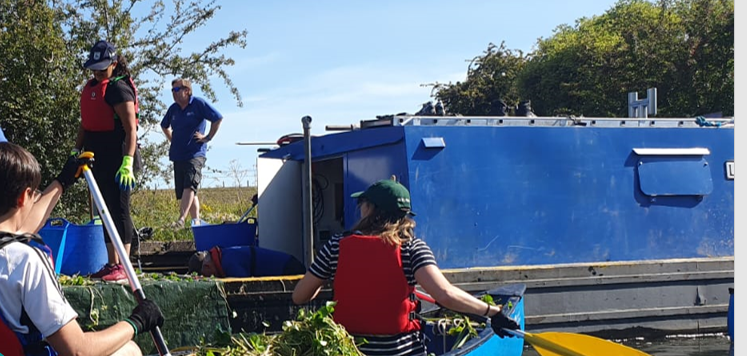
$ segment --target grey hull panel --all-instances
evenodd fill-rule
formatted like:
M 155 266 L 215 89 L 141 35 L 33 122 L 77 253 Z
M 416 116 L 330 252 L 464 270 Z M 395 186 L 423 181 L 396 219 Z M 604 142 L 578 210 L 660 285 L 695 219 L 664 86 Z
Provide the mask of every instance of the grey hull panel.
M 734 258 L 730 257 L 599 263 L 586 263 L 534 266 L 510 266 L 443 270 L 445 276 L 454 284 L 468 291 L 477 293 L 508 284 L 521 283 L 526 285 L 525 302 L 526 330 L 533 332 L 555 331 L 578 332 L 613 338 L 726 332 L 729 297 L 728 287 L 734 287 Z M 229 304 L 237 314 L 231 323 L 235 330 L 263 331 L 262 321 L 270 321 L 270 330 L 279 329 L 282 321 L 292 317 L 298 308 L 290 301 L 291 293 L 300 276 L 287 277 L 234 279 L 226 280 L 225 287 Z M 314 303 L 321 305 L 332 296 L 327 285 Z
M 507 267 L 446 271 L 447 277 L 463 289 L 477 292 L 497 282 L 510 283 L 521 282 L 527 284 L 526 301 L 526 320 L 527 330 L 536 332 L 553 331 L 579 332 L 618 337 L 663 334 L 694 334 L 724 332 L 726 328 L 729 294 L 728 289 L 734 285 L 734 257 L 713 258 L 556 265 L 545 266 Z

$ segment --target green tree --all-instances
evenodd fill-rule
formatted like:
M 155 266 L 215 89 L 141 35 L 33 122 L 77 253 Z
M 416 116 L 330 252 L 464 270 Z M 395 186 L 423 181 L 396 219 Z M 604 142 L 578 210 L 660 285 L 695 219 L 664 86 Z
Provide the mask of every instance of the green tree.
M 679 93 L 682 98 L 675 104 L 682 107 L 680 115 L 691 116 L 721 111 L 726 116 L 734 116 L 734 0 L 686 0 L 674 3 L 674 9 L 681 18 L 684 29 L 684 43 L 687 49 L 686 54 L 682 59 L 681 66 L 686 72 L 683 76 L 682 89 Z M 688 87 L 693 90 L 683 90 Z
M 45 184 L 52 179 L 73 146 L 75 134 L 80 119 L 79 108 L 80 89 L 90 75 L 81 67 L 91 45 L 101 38 L 117 45 L 119 54 L 126 57 L 138 89 L 141 110 L 138 135 L 142 145 L 145 167 L 138 180 L 141 187 L 150 180 L 168 175 L 167 168 L 159 166 L 158 161 L 166 152 L 167 141 L 150 142 L 145 138 L 149 132 L 161 129 L 156 126 L 167 105 L 157 98 L 167 82 L 177 76 L 188 78 L 211 100 L 217 99 L 210 82 L 211 78 L 220 77 L 232 93 L 238 107 L 242 105 L 241 96 L 226 70 L 234 61 L 223 54 L 224 49 L 236 46 L 244 49 L 247 31 L 232 31 L 201 49 L 182 48 L 221 8 L 212 1 L 172 0 L 168 7 L 163 1 L 119 0 L 0 0 L 0 76 L 0 109 L 1 125 L 11 140 L 29 149 L 41 161 Z M 88 200 L 84 185 L 79 183 L 71 193 L 66 193 L 54 215 L 81 218 L 86 216 Z
M 557 27 L 551 37 L 538 40 L 534 51 L 525 56 L 519 51 L 506 50 L 503 44 L 498 47 L 491 44 L 483 54 L 474 58 L 470 64 L 465 81 L 454 84 L 433 83 L 436 97 L 444 101 L 449 112 L 467 115 L 483 115 L 488 112 L 491 102 L 499 98 L 512 106 L 519 100 L 531 99 L 534 112 L 540 116 L 579 115 L 598 117 L 627 117 L 627 92 L 641 92 L 652 87 L 657 87 L 659 117 L 690 117 L 719 111 L 728 116 L 734 115 L 734 0 L 663 0 L 656 3 L 642 0 L 622 0 L 602 15 L 577 20 L 574 26 L 564 24 Z
M 0 124 L 10 140 L 24 147 L 34 154 L 39 162 L 46 182 L 52 179 L 62 164 L 71 147 L 72 135 L 77 128 L 79 113 L 79 97 L 72 88 L 78 87 L 84 78 L 79 62 L 73 60 L 68 45 L 63 39 L 63 29 L 57 22 L 56 12 L 43 1 L 0 0 L 0 87 Z M 73 211 L 70 205 L 61 204 L 61 210 Z M 77 195 L 82 196 L 83 189 L 76 187 Z M 84 198 L 78 198 L 78 205 L 82 205 Z
M 558 27 L 551 38 L 539 41 L 538 46 L 520 78 L 519 91 L 534 98 L 534 110 L 541 115 L 570 114 L 592 116 L 627 117 L 627 93 L 654 87 L 658 88 L 659 116 L 693 116 L 719 110 L 733 116 L 734 40 L 733 23 L 734 19 L 733 2 L 715 0 L 663 1 L 656 4 L 641 0 L 623 0 L 603 15 L 578 20 L 575 27 L 564 25 Z
M 491 42 L 482 54 L 472 59 L 468 68 L 467 78 L 464 82 L 450 83 L 438 83 L 430 84 L 436 92 L 435 96 L 442 101 L 450 113 L 465 115 L 488 115 L 499 100 L 503 100 L 507 105 L 512 106 L 520 100 L 516 87 L 517 77 L 523 69 L 526 59 L 522 51 L 507 49 L 503 41 L 498 47 Z
M 603 15 L 578 20 L 575 27 L 564 25 L 558 27 L 551 38 L 540 41 L 519 81 L 520 92 L 532 97 L 535 111 L 541 115 L 572 114 L 577 115 L 627 117 L 627 93 L 656 87 L 658 91 L 659 116 L 693 116 L 719 110 L 733 116 L 733 2 L 716 0 L 665 1 L 655 4 L 641 0 L 622 0 Z

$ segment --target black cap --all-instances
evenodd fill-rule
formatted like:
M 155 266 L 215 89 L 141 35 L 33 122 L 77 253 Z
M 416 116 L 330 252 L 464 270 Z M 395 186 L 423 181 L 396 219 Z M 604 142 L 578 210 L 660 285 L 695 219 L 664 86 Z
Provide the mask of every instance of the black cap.
M 88 59 L 84 65 L 85 68 L 91 70 L 104 70 L 115 61 L 117 57 L 115 52 L 116 50 L 113 44 L 106 41 L 102 40 L 98 42 L 91 48 Z

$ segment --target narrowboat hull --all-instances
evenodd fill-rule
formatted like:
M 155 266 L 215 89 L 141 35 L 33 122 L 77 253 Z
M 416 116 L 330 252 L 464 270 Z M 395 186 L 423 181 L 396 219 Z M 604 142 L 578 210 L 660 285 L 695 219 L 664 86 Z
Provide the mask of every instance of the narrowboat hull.
M 349 194 L 365 189 L 370 183 L 393 176 L 410 189 L 418 236 L 427 242 L 450 280 L 468 290 L 484 290 L 507 283 L 527 283 L 527 329 L 531 331 L 560 331 L 601 333 L 625 330 L 640 334 L 727 331 L 728 288 L 734 284 L 734 129 L 732 123 L 702 128 L 696 119 L 633 118 L 401 117 L 361 122 L 359 129 L 309 138 L 310 143 L 296 142 L 262 153 L 257 162 L 261 246 L 292 254 L 308 265 L 317 249 L 333 234 L 348 230 L 356 219 L 356 202 Z M 303 224 L 309 214 L 313 216 L 313 232 L 309 234 Z M 312 175 L 306 182 L 309 155 Z

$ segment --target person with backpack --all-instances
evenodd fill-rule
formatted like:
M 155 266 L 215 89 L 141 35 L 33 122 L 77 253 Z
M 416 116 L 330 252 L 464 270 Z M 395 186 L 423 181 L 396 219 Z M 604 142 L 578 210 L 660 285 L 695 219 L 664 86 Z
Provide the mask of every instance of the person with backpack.
M 130 210 L 130 195 L 135 186 L 135 172 L 139 158 L 137 147 L 138 104 L 137 91 L 128 68 L 126 58 L 116 52 L 115 45 L 101 39 L 92 47 L 84 67 L 92 71 L 93 77 L 84 85 L 81 95 L 81 120 L 75 145 L 71 155 L 77 156 L 81 150 L 94 152 L 95 163 L 92 167 L 93 174 L 128 256 L 135 233 Z M 110 281 L 120 282 L 126 280 L 126 274 L 112 243 L 110 234 L 104 228 L 104 235 L 108 256 L 108 263 L 90 277 Z
M 74 157 L 69 158 L 60 173 L 44 192 L 38 190 L 41 179 L 41 170 L 38 162 L 31 153 L 19 146 L 8 142 L 0 134 L 0 224 L 0 354 L 7 356 L 45 356 L 66 355 L 93 356 L 115 355 L 120 356 L 142 356 L 141 350 L 132 340 L 133 336 L 151 331 L 163 325 L 164 319 L 159 307 L 151 300 L 147 300 L 135 307 L 130 316 L 103 330 L 96 332 L 84 332 L 76 320 L 78 315 L 65 298 L 55 275 L 53 262 L 41 237 L 36 234 L 42 225 L 38 221 L 45 221 L 64 190 L 76 181 L 81 161 Z

